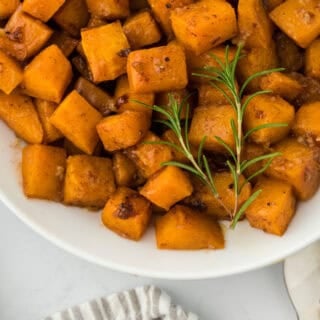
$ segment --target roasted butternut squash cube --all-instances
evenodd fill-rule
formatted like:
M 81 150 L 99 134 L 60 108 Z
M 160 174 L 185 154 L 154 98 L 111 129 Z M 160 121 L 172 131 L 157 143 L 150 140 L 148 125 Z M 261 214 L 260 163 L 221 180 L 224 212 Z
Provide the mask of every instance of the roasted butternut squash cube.
M 123 187 L 121 187 L 110 197 L 102 213 L 102 220 L 104 225 L 121 236 L 138 241 L 144 234 L 148 226 L 151 215 L 151 203 L 140 195 L 134 190 Z
M 100 121 L 97 125 L 97 131 L 104 146 L 105 150 L 110 151 L 110 152 L 128 148 L 138 143 L 145 135 L 149 129 L 151 124 L 151 120 L 149 115 L 144 112 L 126 111 L 118 115 L 112 115 L 107 117 Z
M 22 69 L 16 61 L 11 58 L 5 54 L 5 53 L 0 50 L 0 88 L 4 93 L 9 94 L 22 82 L 23 77 L 23 73 Z
M 246 216 L 251 226 L 262 230 L 269 233 L 281 236 L 285 233 L 295 213 L 295 208 L 296 200 L 290 184 L 276 179 L 261 177 L 252 192 L 261 191 L 260 195 L 256 199 L 249 207 L 246 211 Z
M 59 48 L 55 45 L 51 45 L 38 54 L 27 66 L 24 71 L 22 86 L 28 95 L 45 100 L 51 101 L 59 104 L 67 87 L 70 83 L 72 78 L 72 68 L 70 63 Z
M 90 69 L 92 73 L 94 82 L 100 82 L 115 79 L 126 72 L 127 53 L 130 47 L 119 21 L 99 27 L 85 30 L 84 29 L 81 33 L 83 49 L 89 64 Z
M 47 25 L 23 12 L 20 5 L 5 26 L 5 34 L 0 37 L 0 47 L 3 51 L 19 60 L 23 61 L 33 56 L 40 51 L 40 50 L 50 38 L 53 32 Z
M 267 13 L 262 0 L 239 0 L 238 7 L 238 22 L 239 28 L 240 38 L 244 43 L 245 46 L 250 48 L 255 47 L 259 47 L 268 48 L 272 41 L 272 36 L 273 30 L 272 23 Z
M 89 14 L 87 6 L 86 0 L 66 0 L 62 7 L 57 11 L 53 17 L 53 20 L 64 30 L 68 32 L 71 36 L 78 37 L 80 34 L 80 30 L 85 27 L 88 23 L 89 19 Z
M 161 144 L 161 139 L 156 135 L 150 131 L 149 131 L 139 143 L 135 146 L 126 150 L 126 154 L 136 165 L 139 171 L 144 178 L 148 178 L 156 172 L 162 168 L 162 163 L 172 160 L 173 156 L 170 147 L 165 145 Z M 160 144 L 153 144 L 157 142 Z M 150 141 L 152 144 L 148 144 Z
M 103 90 L 86 79 L 82 77 L 80 77 L 75 84 L 74 89 L 81 95 L 94 107 L 104 116 L 106 116 L 115 111 L 116 111 L 115 102 L 113 98 L 109 93 Z
M 64 149 L 55 147 L 40 145 L 29 145 L 23 149 L 22 158 L 22 166 L 23 186 L 24 192 L 27 197 L 56 201 L 60 201 L 62 198 L 62 192 L 66 163 L 66 154 Z
M 253 48 L 246 50 L 243 58 L 239 60 L 237 68 L 237 73 L 240 84 L 242 84 L 252 75 L 261 71 L 262 71 L 278 67 L 278 60 L 275 48 L 275 44 L 274 43 L 268 48 Z M 256 92 L 260 90 L 260 84 L 261 76 L 251 81 L 247 87 L 247 92 Z
M 25 140 L 26 142 L 34 144 L 40 144 L 43 139 L 43 130 L 36 110 L 31 98 L 21 94 L 15 93 L 8 95 L 0 92 L 0 117 L 15 133 L 19 137 Z
M 168 213 L 162 216 L 158 216 L 155 223 L 157 246 L 160 249 L 188 250 L 209 249 L 224 249 L 224 238 L 222 230 L 218 223 L 212 217 L 205 215 L 200 212 L 184 206 L 178 205 L 171 209 Z
M 113 156 L 112 160 L 113 162 L 113 170 L 117 186 L 121 186 L 128 187 L 133 186 L 137 177 L 137 169 L 135 163 L 131 160 L 122 152 L 116 152 Z
M 320 145 L 320 125 L 319 127 L 320 119 L 320 102 L 312 102 L 314 103 L 305 104 L 300 107 L 296 114 L 295 121 L 293 127 L 293 131 L 296 136 L 301 137 L 308 143 L 312 146 L 315 144 Z
M 157 106 L 161 106 L 165 111 L 171 112 L 172 108 L 170 99 L 171 100 L 170 96 L 172 96 L 176 102 L 180 105 L 181 105 L 180 119 L 186 119 L 187 115 L 190 119 L 192 105 L 193 103 L 192 98 L 190 94 L 187 90 L 188 89 L 183 89 L 179 90 L 164 92 L 157 93 L 155 99 L 155 103 Z M 161 113 L 155 111 L 154 116 L 157 119 L 167 119 L 167 117 Z M 187 112 L 187 111 L 189 107 L 189 112 Z
M 317 0 L 299 1 L 301 0 L 288 0 L 278 6 L 270 13 L 270 17 L 275 24 L 285 33 L 297 43 L 301 48 L 306 48 L 310 45 L 312 41 L 320 35 L 320 18 L 319 1 Z
M 219 194 L 221 202 L 213 195 L 210 189 L 206 186 L 197 178 L 193 178 L 193 183 L 194 191 L 192 195 L 184 200 L 184 203 L 199 211 L 213 216 L 220 220 L 231 220 L 231 214 L 234 209 L 235 200 L 234 181 L 230 172 L 219 172 L 212 175 L 217 190 Z M 244 186 L 238 198 L 238 206 L 241 207 L 244 202 L 251 196 L 251 187 L 250 183 L 246 183 L 245 178 L 241 175 L 239 179 L 240 187 L 244 184 Z M 222 202 L 225 207 L 220 203 Z
M 127 76 L 123 75 L 117 79 L 115 91 L 115 106 L 118 113 L 121 113 L 128 110 L 134 111 L 145 112 L 151 116 L 152 112 L 152 107 L 154 103 L 155 97 L 155 93 L 136 93 L 131 90 L 129 84 Z
M 234 109 L 231 105 L 226 105 L 218 106 L 212 105 L 210 106 L 204 106 L 195 108 L 193 117 L 191 123 L 189 134 L 189 141 L 195 146 L 199 146 L 204 136 L 207 137 L 204 145 L 204 149 L 209 151 L 221 153 L 227 153 L 228 151 L 220 144 L 216 138 L 217 137 L 221 138 L 231 149 L 235 149 L 235 143 L 231 125 L 232 118 L 236 123 L 236 113 Z
M 53 125 L 62 132 L 64 136 L 70 140 L 75 145 L 84 152 L 88 154 L 92 154 L 97 146 L 99 139 L 96 129 L 96 126 L 102 118 L 102 115 L 95 109 L 76 91 L 72 91 L 62 102 L 58 107 L 51 117 L 50 120 Z
M 311 45 L 307 48 L 306 53 L 306 59 L 305 63 L 306 75 L 312 77 L 313 77 L 319 80 L 320 78 L 320 63 L 319 59 L 320 53 L 320 40 L 316 40 L 311 43 Z
M 242 161 L 246 160 L 248 161 L 261 156 L 269 152 L 270 152 L 266 146 L 252 143 L 245 143 L 241 157 Z M 248 167 L 244 172 L 244 176 L 248 178 L 250 177 L 261 169 L 262 169 L 264 164 L 263 161 L 259 161 Z M 251 180 L 254 184 L 257 180 L 257 179 L 256 177 Z
M 85 155 L 77 155 L 75 156 L 70 156 L 67 160 L 67 164 L 64 188 L 64 203 L 77 206 L 85 207 L 100 208 L 104 207 L 107 201 L 116 188 L 115 185 L 114 176 L 112 168 L 112 163 L 110 159 L 96 157 Z
M 233 37 L 237 34 L 237 24 L 235 12 L 232 6 L 227 1 L 219 1 L 203 0 L 175 10 L 174 10 L 171 15 L 172 28 L 177 39 L 187 50 L 191 51 L 197 55 L 201 54 Z
M 182 89 L 186 87 L 188 81 L 187 77 L 186 62 L 185 54 L 183 49 L 180 45 L 170 44 L 165 46 L 148 49 L 144 49 L 131 52 L 128 57 L 127 69 L 130 88 L 133 92 L 140 93 L 145 93 L 166 91 Z
M 277 32 L 274 37 L 275 38 L 277 55 L 279 58 L 279 65 L 284 68 L 285 68 L 286 72 L 295 72 L 300 70 L 304 66 L 305 60 L 305 54 L 303 49 L 298 46 L 294 41 L 282 32 Z
M 149 11 L 142 11 L 132 16 L 127 19 L 123 26 L 124 33 L 125 33 L 132 49 L 137 49 L 159 42 L 161 39 L 161 33 L 154 19 Z
M 191 195 L 193 191 L 193 188 L 189 177 L 184 171 L 179 168 L 172 166 L 167 166 L 150 177 L 146 184 L 141 188 L 140 193 L 154 204 L 159 207 L 168 210 L 176 203 Z
M 207 83 L 202 83 L 197 86 L 198 92 L 198 103 L 200 106 L 213 105 L 225 105 L 229 103 L 229 101 L 227 97 L 217 88 L 211 84 Z M 230 99 L 233 99 L 231 91 L 228 89 L 226 85 L 218 83 L 214 84 L 225 91 Z
M 266 94 L 254 97 L 249 103 L 245 111 L 243 120 L 245 133 L 259 126 L 267 124 L 277 123 L 286 124 L 286 126 L 260 129 L 254 132 L 249 136 L 250 140 L 258 144 L 270 145 L 271 144 L 281 140 L 287 136 L 293 124 L 295 115 L 295 110 L 293 106 L 280 97 Z
M 43 22 L 47 22 L 58 10 L 63 4 L 64 4 L 65 0 L 52 0 L 48 1 L 44 0 L 24 0 L 23 4 L 22 5 L 22 10 L 32 16 L 43 21 Z
M 260 83 L 261 89 L 266 90 L 271 90 L 274 95 L 278 95 L 285 99 L 289 100 L 289 101 L 293 100 L 302 92 L 303 88 L 301 84 L 297 80 L 292 78 L 285 74 L 278 72 L 273 72 L 261 78 Z
M 89 12 L 93 15 L 99 16 L 107 19 L 110 20 L 120 19 L 128 17 L 130 13 L 129 6 L 129 0 L 86 0 L 88 7 Z
M 173 37 L 173 33 L 172 29 L 170 16 L 173 10 L 177 8 L 181 8 L 185 6 L 194 2 L 196 1 L 192 0 L 148 0 L 148 2 L 152 10 L 152 12 L 158 22 L 167 36 L 172 37 Z
M 19 0 L 2 0 L 0 4 L 0 19 L 5 19 L 12 15 L 17 8 L 19 6 L 20 2 Z
M 79 43 L 79 40 L 74 38 L 64 31 L 56 31 L 50 39 L 49 43 L 57 45 L 66 57 L 69 57 L 74 51 L 77 47 Z
M 43 129 L 44 133 L 43 142 L 47 144 L 51 143 L 62 138 L 63 138 L 63 134 L 57 129 L 54 127 L 50 121 L 50 119 L 52 115 L 56 109 L 58 105 L 52 102 L 51 102 L 44 100 L 39 99 L 35 99 L 35 104 Z
M 210 75 L 209 71 L 204 70 L 204 67 L 211 67 L 218 68 L 220 67 L 216 60 L 211 56 L 213 55 L 220 59 L 224 64 L 226 61 L 226 48 L 224 45 L 220 45 L 200 55 L 199 56 L 191 52 L 186 51 L 187 65 L 189 78 L 192 83 L 207 83 L 210 81 L 206 78 L 198 76 L 194 76 L 193 73 L 199 74 Z M 228 53 L 230 63 L 234 59 L 236 51 L 235 47 L 229 47 L 229 55 Z
M 312 197 L 319 187 L 320 179 L 319 163 L 320 161 L 320 152 L 318 148 L 311 148 L 293 139 L 289 138 L 282 141 L 275 145 L 274 144 L 273 150 L 282 154 L 275 158 L 266 172 L 268 176 L 288 182 L 292 185 L 299 200 L 306 200 Z

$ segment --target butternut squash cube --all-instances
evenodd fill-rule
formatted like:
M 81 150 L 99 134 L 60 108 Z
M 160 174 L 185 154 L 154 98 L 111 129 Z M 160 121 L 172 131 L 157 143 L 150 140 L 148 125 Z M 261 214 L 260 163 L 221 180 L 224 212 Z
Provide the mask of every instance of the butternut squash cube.
M 173 156 L 170 147 L 165 145 L 157 144 L 148 144 L 148 142 L 156 143 L 157 142 L 161 142 L 161 139 L 156 135 L 150 131 L 149 131 L 139 143 L 135 146 L 127 150 L 126 149 L 126 154 L 136 165 L 140 173 L 144 178 L 148 178 L 156 172 L 162 168 L 162 163 L 172 160 Z
M 93 15 L 102 17 L 107 19 L 110 20 L 120 19 L 128 17 L 130 13 L 129 6 L 129 0 L 86 0 L 88 7 L 89 12 Z
M 119 21 L 99 27 L 85 30 L 84 29 L 81 33 L 83 49 L 89 64 L 90 69 L 92 73 L 94 82 L 100 82 L 115 79 L 126 72 L 127 53 L 130 46 Z
M 31 98 L 21 94 L 15 93 L 8 95 L 0 92 L 0 117 L 15 133 L 19 137 L 25 140 L 26 142 L 34 144 L 40 144 L 43 139 L 43 130 L 36 110 Z
M 275 45 L 272 41 L 272 45 L 268 48 L 253 48 L 246 50 L 243 58 L 239 60 L 237 68 L 237 74 L 240 84 L 242 84 L 252 75 L 258 72 L 278 67 L 278 58 L 276 52 Z M 247 92 L 256 92 L 260 90 L 260 84 L 261 76 L 251 81 L 247 87 Z
M 204 67 L 210 67 L 219 68 L 219 64 L 217 62 L 212 56 L 213 55 L 217 57 L 224 63 L 226 62 L 226 48 L 224 45 L 220 45 L 200 55 L 199 56 L 191 52 L 186 51 L 187 65 L 189 78 L 192 83 L 207 83 L 210 81 L 206 78 L 201 77 L 197 76 L 194 76 L 193 73 L 201 74 L 210 75 L 210 72 L 204 70 Z M 235 47 L 231 46 L 229 49 L 229 60 L 230 62 L 234 59 L 236 51 Z
M 51 101 L 59 104 L 67 87 L 70 83 L 72 78 L 72 68 L 70 63 L 59 48 L 55 45 L 51 45 L 45 49 L 32 60 L 27 66 L 24 71 L 23 81 L 22 86 L 28 95 L 45 100 Z
M 187 75 L 185 54 L 183 49 L 180 45 L 170 44 L 165 46 L 139 50 L 131 52 L 128 57 L 127 69 L 130 88 L 133 91 L 137 93 L 145 93 L 177 90 L 185 88 L 188 82 Z
M 296 136 L 301 137 L 308 143 L 312 146 L 315 144 L 320 145 L 320 102 L 312 102 L 314 103 L 305 104 L 300 107 L 296 114 L 295 121 L 293 127 L 293 131 Z
M 320 53 L 320 40 L 316 40 L 312 42 L 312 44 L 307 48 L 306 53 L 306 58 L 305 63 L 306 75 L 317 79 L 320 80 L 320 63 L 319 59 Z
M 271 144 L 281 140 L 287 136 L 293 124 L 295 115 L 295 110 L 293 106 L 280 97 L 267 94 L 254 97 L 249 103 L 245 111 L 243 123 L 245 132 L 247 132 L 259 126 L 266 124 L 279 123 L 285 124 L 287 126 L 271 128 L 264 128 L 254 132 L 249 136 L 250 140 L 258 144 L 270 145 Z
M 225 105 L 219 106 L 212 105 L 208 106 L 198 107 L 194 110 L 194 115 L 192 119 L 189 134 L 189 141 L 195 146 L 199 146 L 204 136 L 208 137 L 204 145 L 204 149 L 209 151 L 221 153 L 225 153 L 229 152 L 217 141 L 216 137 L 220 137 L 231 149 L 235 149 L 235 143 L 231 125 L 232 118 L 236 123 L 236 113 L 231 105 Z
M 23 73 L 22 69 L 12 58 L 8 57 L 5 53 L 0 50 L 0 88 L 4 93 L 9 94 L 22 82 L 23 77 Z
M 49 39 L 53 32 L 47 25 L 23 12 L 20 5 L 11 17 L 5 26 L 5 34 L 0 37 L 0 47 L 3 51 L 21 61 L 25 60 L 35 55 L 45 44 Z
M 19 6 L 20 2 L 19 0 L 2 0 L 0 3 L 0 19 L 5 19 L 12 15 L 17 8 Z
M 62 7 L 57 11 L 53 17 L 53 20 L 64 30 L 74 37 L 79 37 L 81 29 L 85 27 L 88 23 L 89 19 L 89 14 L 87 6 L 86 0 L 66 0 Z
M 282 141 L 275 145 L 272 150 L 282 153 L 272 161 L 271 166 L 267 169 L 266 174 L 271 177 L 280 179 L 287 182 L 293 186 L 295 193 L 300 200 L 306 200 L 312 197 L 318 189 L 320 181 L 320 173 L 319 168 L 320 156 L 320 152 L 318 148 L 311 148 L 300 143 L 294 139 L 289 138 Z
M 166 210 L 169 210 L 174 204 L 191 195 L 193 191 L 192 185 L 188 175 L 182 170 L 176 167 L 172 166 L 167 166 L 160 171 L 151 176 L 147 182 L 140 191 L 140 195 L 141 194 L 157 206 Z
M 67 166 L 64 187 L 64 203 L 76 206 L 98 208 L 103 208 L 109 198 L 116 188 L 112 168 L 112 163 L 110 159 L 96 157 L 85 155 L 78 155 L 74 156 L 70 156 L 67 160 Z
M 285 182 L 276 179 L 272 179 L 264 177 L 261 177 L 254 188 L 253 193 L 259 190 L 263 190 L 256 199 L 249 207 L 246 211 L 246 216 L 251 226 L 262 230 L 269 233 L 281 236 L 285 233 L 295 213 L 295 208 L 296 200 L 293 193 L 291 185 Z
M 174 10 L 171 15 L 172 28 L 177 39 L 187 50 L 191 51 L 197 55 L 201 54 L 233 37 L 237 34 L 237 24 L 235 12 L 232 6 L 227 1 L 219 1 L 203 0 L 175 10 Z
M 241 40 L 244 41 L 245 46 L 250 48 L 254 47 L 258 47 L 267 48 L 271 45 L 272 39 L 273 28 L 272 23 L 269 18 L 265 8 L 262 0 L 239 0 L 238 9 L 238 21 L 240 37 Z
M 44 0 L 24 0 L 23 4 L 22 5 L 22 10 L 27 13 L 34 17 L 43 21 L 43 22 L 47 22 L 58 10 L 63 4 L 64 4 L 65 0 L 52 0 L 48 1 Z
M 145 112 L 151 116 L 152 112 L 152 107 L 154 103 L 155 97 L 155 93 L 136 93 L 131 90 L 129 84 L 127 76 L 123 75 L 117 79 L 115 91 L 115 98 L 116 102 L 115 102 L 118 113 L 121 113 L 127 110 L 134 111 Z M 144 104 L 148 105 L 149 107 L 145 106 Z
M 76 91 L 72 91 L 62 102 L 58 107 L 51 117 L 50 120 L 53 125 L 62 132 L 64 136 L 68 138 L 72 143 L 84 152 L 88 154 L 92 154 L 97 146 L 99 139 L 98 135 L 96 131 L 96 126 L 102 118 L 102 115 L 95 109 L 79 94 Z
M 109 116 L 100 121 L 97 125 L 97 131 L 101 140 L 103 143 L 105 150 L 110 151 L 110 152 L 128 148 L 138 143 L 145 135 L 149 129 L 151 124 L 151 120 L 149 115 L 144 112 L 126 111 L 118 115 Z
M 182 90 L 177 90 L 165 92 L 161 92 L 156 94 L 155 103 L 157 106 L 161 106 L 165 111 L 171 112 L 172 106 L 171 107 L 170 94 L 178 104 L 178 105 L 182 105 L 181 113 L 180 114 L 180 119 L 186 119 L 187 115 L 187 107 L 189 104 L 189 112 L 188 116 L 190 119 L 192 104 L 192 98 L 188 91 L 185 89 L 180 89 Z M 167 119 L 167 117 L 161 113 L 155 111 L 154 115 L 155 119 Z
M 117 186 L 121 186 L 128 187 L 133 186 L 137 177 L 137 169 L 133 161 L 128 158 L 124 153 L 120 152 L 116 152 L 113 156 L 112 160 L 113 162 L 113 170 Z
M 102 213 L 102 221 L 104 225 L 121 236 L 137 241 L 143 236 L 148 226 L 151 215 L 151 206 L 150 202 L 141 196 L 134 190 L 123 187 L 121 187 L 110 197 Z
M 63 136 L 62 134 L 59 130 L 54 127 L 50 121 L 50 119 L 52 115 L 57 108 L 58 105 L 52 102 L 47 101 L 45 100 L 37 99 L 35 100 L 35 104 L 41 123 L 43 128 L 44 134 L 43 142 L 47 144 L 51 143 L 64 137 Z
M 285 33 L 297 43 L 301 48 L 306 48 L 310 45 L 312 41 L 320 35 L 320 18 L 319 1 L 317 0 L 299 1 L 301 0 L 288 0 L 278 6 L 270 13 L 270 17 L 275 24 Z
M 163 216 L 158 216 L 155 222 L 157 246 L 160 249 L 188 250 L 211 249 L 224 249 L 224 238 L 221 227 L 219 225 L 212 217 L 202 214 L 199 212 L 185 206 L 177 205 L 171 209 L 168 213 Z
M 22 166 L 23 186 L 24 192 L 27 197 L 56 201 L 60 201 L 62 198 L 62 192 L 66 163 L 66 154 L 64 149 L 55 147 L 40 145 L 29 145 L 23 149 L 22 158 Z
M 225 206 L 224 208 L 216 197 L 212 193 L 210 189 L 206 186 L 197 178 L 193 178 L 194 191 L 192 195 L 184 200 L 184 203 L 199 211 L 213 216 L 220 220 L 230 220 L 231 217 L 230 212 L 233 212 L 234 208 L 235 201 L 234 190 L 234 181 L 232 176 L 230 172 L 218 172 L 212 175 L 216 188 L 220 196 L 220 199 Z M 251 193 L 251 187 L 250 183 L 246 183 L 244 176 L 240 176 L 239 181 L 241 186 L 245 184 L 238 199 L 238 206 L 241 207 L 244 202 L 250 197 Z
M 154 19 L 149 11 L 142 11 L 132 16 L 127 19 L 123 26 L 124 33 L 125 33 L 132 49 L 137 49 L 159 42 L 161 39 L 161 33 Z
M 181 8 L 196 1 L 192 0 L 148 0 L 148 2 L 152 10 L 152 12 L 155 17 L 155 18 L 162 28 L 163 30 L 169 38 L 172 38 L 173 34 L 170 16 L 173 10 L 177 8 Z
M 301 93 L 303 89 L 301 85 L 297 80 L 292 78 L 285 74 L 278 72 L 273 72 L 261 78 L 260 83 L 261 89 L 266 90 L 271 90 L 274 95 L 278 95 L 285 99 L 289 100 L 289 101 L 293 100 Z

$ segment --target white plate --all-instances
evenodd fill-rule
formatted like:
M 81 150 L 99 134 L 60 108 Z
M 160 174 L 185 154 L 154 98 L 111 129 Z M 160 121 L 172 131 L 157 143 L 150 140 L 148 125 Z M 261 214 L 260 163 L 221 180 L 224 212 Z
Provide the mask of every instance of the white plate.
M 250 270 L 277 262 L 314 241 L 320 238 L 320 214 L 319 210 L 320 198 L 320 192 L 309 202 L 301 204 L 295 218 L 285 236 L 281 238 L 250 228 L 247 222 L 240 222 L 235 232 L 228 230 L 226 234 L 226 249 L 218 251 L 161 251 L 156 249 L 152 227 L 145 237 L 138 243 L 121 238 L 105 228 L 101 224 L 99 214 L 76 208 L 66 207 L 60 204 L 43 201 L 26 199 L 22 192 L 20 170 L 21 148 L 16 146 L 17 139 L 4 124 L 0 121 L 0 198 L 17 216 L 34 230 L 60 247 L 78 256 L 100 265 L 121 271 L 144 276 L 175 279 L 198 279 L 225 276 Z

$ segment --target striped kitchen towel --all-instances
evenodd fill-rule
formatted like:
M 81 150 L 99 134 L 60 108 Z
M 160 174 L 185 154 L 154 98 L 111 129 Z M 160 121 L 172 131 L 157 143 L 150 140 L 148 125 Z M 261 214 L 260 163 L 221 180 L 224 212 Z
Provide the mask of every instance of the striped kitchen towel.
M 194 314 L 185 312 L 181 307 L 173 304 L 170 297 L 160 289 L 153 286 L 146 286 L 122 292 L 105 297 L 99 298 L 83 304 L 71 308 L 55 314 L 44 319 L 45 320 L 198 320 L 199 318 Z

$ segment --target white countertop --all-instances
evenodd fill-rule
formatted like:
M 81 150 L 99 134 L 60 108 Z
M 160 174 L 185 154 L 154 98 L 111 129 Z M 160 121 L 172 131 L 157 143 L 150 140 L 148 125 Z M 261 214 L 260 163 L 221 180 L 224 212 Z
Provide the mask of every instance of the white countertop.
M 166 290 L 173 298 L 175 302 L 181 304 L 187 309 L 199 314 L 202 320 L 297 320 L 295 313 L 289 301 L 282 277 L 282 265 L 280 264 L 249 273 L 220 279 L 196 281 L 176 281 L 156 280 L 127 275 L 96 266 L 68 254 L 40 237 L 23 224 L 7 209 L 0 202 L 0 320 L 39 320 L 54 312 L 95 297 L 146 284 L 154 284 Z

